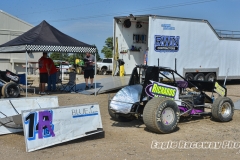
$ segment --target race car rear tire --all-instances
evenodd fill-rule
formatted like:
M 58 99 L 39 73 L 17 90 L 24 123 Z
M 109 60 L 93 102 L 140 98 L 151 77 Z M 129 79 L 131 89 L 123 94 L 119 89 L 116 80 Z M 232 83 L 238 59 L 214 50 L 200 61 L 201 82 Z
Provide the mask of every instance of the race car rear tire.
M 2 88 L 2 92 L 1 90 L 3 97 L 8 98 L 15 98 L 19 97 L 20 91 L 20 90 L 18 86 L 15 82 L 8 82 L 10 83 L 6 83 Z
M 177 104 L 172 100 L 166 98 L 160 97 L 158 98 L 154 98 L 149 101 L 144 108 L 143 115 L 143 120 L 147 128 L 148 129 L 156 133 L 170 133 L 174 131 L 177 126 L 178 123 L 180 118 L 180 112 Z
M 194 80 L 205 81 L 205 75 L 202 73 L 198 73 L 194 78 Z
M 193 80 L 194 79 L 194 75 L 191 73 L 187 73 L 185 76 L 186 79 L 189 80 Z
M 216 80 L 216 75 L 213 73 L 209 73 L 205 76 L 205 80 L 208 81 L 214 81 L 215 78 Z
M 108 106 L 108 110 L 109 114 L 113 120 L 120 122 L 129 122 L 135 119 L 134 118 L 132 115 L 126 115 L 126 117 L 124 116 L 122 116 L 113 112 L 110 108 L 110 106 Z
M 232 119 L 234 112 L 234 105 L 231 99 L 227 97 L 218 97 L 213 103 L 211 111 L 212 113 L 212 118 L 217 121 L 222 122 L 227 122 L 231 120 L 232 120 Z

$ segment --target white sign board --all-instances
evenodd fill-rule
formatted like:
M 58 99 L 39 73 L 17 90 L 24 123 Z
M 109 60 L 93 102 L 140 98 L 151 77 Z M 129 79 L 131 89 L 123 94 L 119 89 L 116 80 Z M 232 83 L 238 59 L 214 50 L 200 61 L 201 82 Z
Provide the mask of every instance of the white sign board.
M 22 110 L 37 109 L 51 107 L 51 108 L 60 106 L 59 105 L 58 102 L 58 97 L 56 96 L 46 96 L 42 97 L 18 98 L 0 99 L 0 135 L 12 133 L 19 132 L 23 131 L 23 128 L 18 126 L 16 128 L 12 127 L 8 127 L 7 125 L 2 125 L 5 123 L 1 123 L 5 120 L 3 119 L 10 118 L 7 120 L 10 120 L 12 124 L 13 122 L 12 117 L 16 115 L 20 115 Z
M 22 119 L 23 123 L 25 140 L 26 144 L 26 151 L 29 152 L 50 146 L 82 137 L 92 134 L 98 133 L 103 131 L 102 128 L 102 123 L 100 114 L 99 105 L 97 104 L 86 104 L 84 105 L 68 106 L 64 107 L 52 108 L 38 109 L 32 110 L 22 111 Z

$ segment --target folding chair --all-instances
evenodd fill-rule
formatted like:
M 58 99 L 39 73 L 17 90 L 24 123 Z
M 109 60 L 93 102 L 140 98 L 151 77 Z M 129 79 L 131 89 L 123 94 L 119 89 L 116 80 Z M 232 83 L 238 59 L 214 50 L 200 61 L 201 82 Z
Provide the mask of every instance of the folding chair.
M 70 91 L 76 92 L 77 91 L 76 88 L 76 73 L 74 72 L 70 72 L 69 75 L 69 82 L 65 84 L 62 84 L 63 88 L 61 91 L 63 91 L 72 92 Z
M 18 76 L 20 80 L 19 81 L 19 85 L 18 83 L 19 87 L 20 91 L 21 91 L 25 92 L 26 86 L 28 91 L 29 90 L 32 89 L 34 94 L 35 94 L 35 88 L 29 88 L 28 87 L 28 86 L 31 87 L 32 83 L 33 85 L 33 80 L 29 80 L 29 79 L 27 80 L 31 83 L 27 83 L 27 86 L 26 84 L 26 74 L 18 74 Z
M 62 79 L 61 81 L 60 72 L 61 71 L 57 71 L 56 76 L 56 90 L 61 90 L 59 89 L 63 88 Z

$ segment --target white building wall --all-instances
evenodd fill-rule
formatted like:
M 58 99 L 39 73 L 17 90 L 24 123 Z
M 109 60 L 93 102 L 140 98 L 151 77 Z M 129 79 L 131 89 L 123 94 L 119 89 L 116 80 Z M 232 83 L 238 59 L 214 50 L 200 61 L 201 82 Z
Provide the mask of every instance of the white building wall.
M 3 44 L 15 38 L 29 30 L 34 27 L 32 25 L 17 18 L 11 15 L 0 10 L 0 44 Z M 25 73 L 25 67 L 26 53 L 0 53 L 0 70 L 5 70 L 7 69 L 13 72 L 18 74 L 21 73 Z M 41 53 L 33 53 L 34 57 L 33 58 L 29 57 L 28 56 L 29 67 L 37 68 L 36 63 L 30 63 L 33 62 L 37 62 L 38 60 L 42 55 Z

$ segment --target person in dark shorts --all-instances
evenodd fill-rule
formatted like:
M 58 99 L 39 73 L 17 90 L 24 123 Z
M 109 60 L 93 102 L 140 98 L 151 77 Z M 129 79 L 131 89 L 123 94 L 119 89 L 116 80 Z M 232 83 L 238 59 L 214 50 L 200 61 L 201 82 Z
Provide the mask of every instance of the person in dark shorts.
M 48 77 L 50 74 L 49 66 L 49 62 L 47 58 L 47 52 L 43 52 L 43 56 L 39 59 L 38 63 L 39 67 L 40 79 L 39 90 L 39 94 L 43 95 L 46 94 L 45 91 L 45 84 L 48 83 Z
M 56 86 L 57 74 L 57 70 L 52 59 L 50 58 L 48 58 L 48 62 L 49 66 L 50 74 L 48 78 L 48 88 L 47 86 L 49 93 L 50 91 L 55 92 L 56 90 Z
M 95 56 L 94 56 L 91 54 L 87 52 L 85 57 L 84 60 L 85 65 L 84 76 L 85 81 L 86 85 L 85 90 L 89 89 L 88 83 L 88 79 L 90 78 L 91 88 L 93 88 L 94 71 L 95 60 Z

